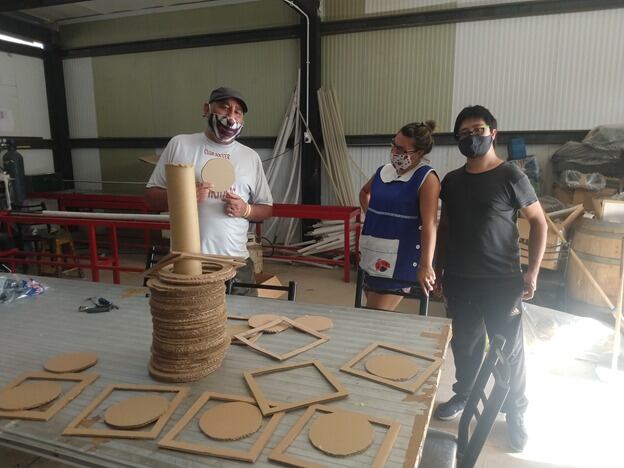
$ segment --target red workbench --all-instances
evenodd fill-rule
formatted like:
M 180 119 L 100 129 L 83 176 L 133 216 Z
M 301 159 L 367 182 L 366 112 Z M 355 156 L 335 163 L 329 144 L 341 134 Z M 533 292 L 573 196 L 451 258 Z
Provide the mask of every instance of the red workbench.
M 355 229 L 356 235 L 355 251 L 359 252 L 359 227 L 361 220 L 361 211 L 359 207 L 351 207 L 324 205 L 278 204 L 273 204 L 273 217 L 327 220 L 338 220 L 344 222 L 344 260 L 338 260 L 291 256 L 273 256 L 273 258 L 295 259 L 343 266 L 345 283 L 350 281 L 350 264 L 351 256 L 350 231 Z M 151 213 L 142 195 L 121 195 L 102 193 L 83 193 L 72 191 L 61 191 L 57 192 L 38 192 L 29 194 L 29 198 L 51 199 L 58 200 L 59 210 L 63 211 L 73 208 L 88 208 L 132 211 L 140 213 Z M 261 222 L 256 225 L 256 234 L 261 238 Z

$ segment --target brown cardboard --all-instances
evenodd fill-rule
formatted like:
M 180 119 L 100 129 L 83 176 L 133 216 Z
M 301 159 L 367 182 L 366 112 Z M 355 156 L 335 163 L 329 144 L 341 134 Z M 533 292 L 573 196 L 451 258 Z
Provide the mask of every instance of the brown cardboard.
M 594 199 L 596 219 L 617 223 L 624 223 L 624 201 L 611 199 Z
M 608 187 L 599 191 L 591 191 L 579 188 L 577 189 L 573 189 L 556 185 L 554 188 L 553 194 L 556 198 L 565 203 L 571 205 L 583 204 L 584 208 L 587 210 L 593 210 L 594 208 L 593 199 L 598 198 L 607 198 L 617 193 L 617 189 Z
M 277 276 L 264 273 L 260 273 L 255 275 L 257 285 L 258 284 L 277 286 L 282 286 L 282 284 Z M 264 298 L 278 299 L 283 297 L 287 295 L 286 291 L 271 290 L 261 289 L 257 289 L 257 296 Z

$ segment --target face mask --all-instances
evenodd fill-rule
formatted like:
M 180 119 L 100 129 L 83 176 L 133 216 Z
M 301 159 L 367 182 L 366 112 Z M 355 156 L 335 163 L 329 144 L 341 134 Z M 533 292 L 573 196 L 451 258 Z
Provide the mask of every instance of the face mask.
M 458 143 L 458 148 L 463 155 L 468 158 L 476 158 L 485 155 L 492 145 L 493 139 L 491 135 L 484 136 L 478 135 L 472 135 L 462 138 Z
M 214 133 L 218 140 L 224 143 L 229 143 L 235 139 L 239 135 L 243 128 L 243 124 L 235 121 L 226 117 L 211 113 L 208 118 L 210 128 Z
M 409 168 L 412 163 L 411 158 L 409 154 L 395 154 L 391 152 L 391 162 L 396 171 L 400 171 L 399 170 L 403 171 Z

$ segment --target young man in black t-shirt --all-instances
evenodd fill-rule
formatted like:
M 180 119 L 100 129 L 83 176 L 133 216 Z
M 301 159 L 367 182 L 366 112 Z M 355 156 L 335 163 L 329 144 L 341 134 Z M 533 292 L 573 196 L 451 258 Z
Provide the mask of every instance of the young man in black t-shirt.
M 436 275 L 440 291 L 446 298 L 448 315 L 453 319 L 453 334 L 451 342 L 456 368 L 456 382 L 453 387 L 455 394 L 448 402 L 439 404 L 434 415 L 443 420 L 453 419 L 462 412 L 484 356 L 486 336 L 503 335 L 506 339 L 505 349 L 511 366 L 511 388 L 503 409 L 506 414 L 510 446 L 515 451 L 522 451 L 528 439 L 523 418 L 528 402 L 525 396 L 526 381 L 521 313 L 522 307 L 521 300 L 533 298 L 546 241 L 547 225 L 535 192 L 528 179 L 515 165 L 506 163 L 496 155 L 494 144 L 498 124 L 491 113 L 483 106 L 472 106 L 462 110 L 456 119 L 454 133 L 459 149 L 467 159 L 464 166 L 447 174 L 443 181 L 441 190 L 442 208 L 436 251 Z M 517 220 L 519 210 L 530 224 L 529 249 L 529 266 L 524 274 L 520 267 Z

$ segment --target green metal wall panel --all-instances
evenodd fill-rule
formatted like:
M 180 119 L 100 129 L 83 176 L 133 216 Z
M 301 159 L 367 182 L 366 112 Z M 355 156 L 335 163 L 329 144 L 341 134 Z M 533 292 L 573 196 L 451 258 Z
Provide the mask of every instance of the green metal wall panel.
M 138 157 L 149 155 L 151 150 L 145 149 L 100 149 L 101 178 L 105 181 L 130 182 L 147 182 L 153 170 L 154 166 L 139 161 Z M 107 183 L 102 185 L 102 191 L 107 193 L 128 194 L 142 194 L 146 186 L 137 184 L 123 184 Z
M 452 102 L 455 37 L 455 25 L 439 25 L 434 26 L 327 36 L 322 38 L 322 86 L 331 86 L 336 90 L 346 134 L 380 134 L 393 133 L 407 122 L 434 119 L 438 122 L 439 131 L 448 131 Z
M 178 11 L 126 17 L 64 25 L 60 27 L 61 44 L 63 48 L 72 48 L 163 38 L 167 38 L 252 29 L 264 28 L 298 24 L 299 20 L 298 14 L 280 0 L 261 0 L 261 1 Z
M 225 85 L 239 89 L 247 99 L 250 110 L 246 117 L 244 136 L 276 136 L 295 84 L 299 62 L 299 47 L 297 39 L 265 42 L 147 53 L 97 57 L 93 58 L 93 67 L 96 111 L 99 137 L 147 137 L 164 136 L 201 131 L 205 126 L 205 121 L 202 117 L 202 106 L 214 87 Z
M 413 13 L 421 11 L 439 10 L 453 8 L 457 8 L 457 2 L 452 1 L 446 2 L 441 1 L 435 4 L 422 7 L 410 7 L 415 3 L 408 0 L 399 3 L 395 2 L 388 6 L 388 11 L 374 11 L 375 9 L 368 13 L 366 7 L 366 0 L 322 0 L 322 5 L 321 12 L 323 21 L 334 21 L 354 19 L 370 16 L 380 16 Z

